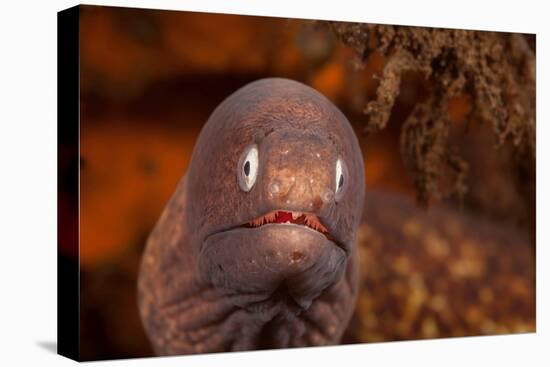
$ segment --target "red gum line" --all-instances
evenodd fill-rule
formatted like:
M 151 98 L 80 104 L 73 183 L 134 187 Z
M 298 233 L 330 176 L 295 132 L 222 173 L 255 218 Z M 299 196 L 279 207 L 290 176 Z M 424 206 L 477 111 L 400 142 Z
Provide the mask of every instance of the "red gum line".
M 254 219 L 247 223 L 252 227 L 257 227 L 265 224 L 272 223 L 283 223 L 288 222 L 296 224 L 302 217 L 303 219 L 303 224 L 324 234 L 328 233 L 328 230 L 321 223 L 316 215 L 308 213 L 301 213 L 301 215 L 294 220 L 292 217 L 292 212 L 276 210 Z

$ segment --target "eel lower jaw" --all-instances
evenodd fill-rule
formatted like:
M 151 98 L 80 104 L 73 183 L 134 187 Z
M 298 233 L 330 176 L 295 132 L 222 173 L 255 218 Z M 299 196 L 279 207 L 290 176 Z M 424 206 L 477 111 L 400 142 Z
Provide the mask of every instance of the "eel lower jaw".
M 282 209 L 277 209 L 253 219 L 237 227 L 252 228 L 257 228 L 266 225 L 292 225 L 301 226 L 319 233 L 339 247 L 348 255 L 348 247 L 336 239 L 336 237 L 332 235 L 317 215 L 309 212 L 301 212 Z

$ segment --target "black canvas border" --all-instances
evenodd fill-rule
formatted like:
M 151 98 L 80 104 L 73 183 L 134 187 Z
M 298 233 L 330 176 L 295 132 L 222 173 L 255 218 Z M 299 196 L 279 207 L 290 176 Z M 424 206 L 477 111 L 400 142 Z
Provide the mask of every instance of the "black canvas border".
M 80 7 L 76 6 L 57 13 L 57 111 L 58 125 L 57 136 L 58 140 L 57 153 L 58 166 L 57 179 L 58 200 L 57 227 L 58 235 L 57 278 L 57 354 L 76 360 L 80 360 L 80 348 L 79 255 L 79 235 L 80 231 L 79 216 L 79 172 L 80 168 L 79 155 L 79 83 L 79 23 Z M 68 170 L 60 171 L 62 157 L 67 160 L 67 155 L 74 162 Z M 61 198 L 68 201 L 68 205 L 58 205 Z M 59 233 L 71 233 L 73 237 L 60 236 Z M 72 253 L 78 256 L 66 256 L 66 248 Z M 61 250 L 61 245 L 65 251 L 65 255 Z M 66 243 L 61 244 L 61 237 Z

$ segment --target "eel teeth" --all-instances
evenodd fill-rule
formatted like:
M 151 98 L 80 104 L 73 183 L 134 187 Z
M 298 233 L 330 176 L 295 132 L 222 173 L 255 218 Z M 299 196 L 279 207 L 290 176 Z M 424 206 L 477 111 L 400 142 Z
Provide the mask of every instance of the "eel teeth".
M 319 220 L 317 216 L 309 214 L 306 214 L 305 220 L 305 224 L 309 227 L 310 227 L 320 232 L 324 233 L 328 233 L 328 230 L 322 224 Z

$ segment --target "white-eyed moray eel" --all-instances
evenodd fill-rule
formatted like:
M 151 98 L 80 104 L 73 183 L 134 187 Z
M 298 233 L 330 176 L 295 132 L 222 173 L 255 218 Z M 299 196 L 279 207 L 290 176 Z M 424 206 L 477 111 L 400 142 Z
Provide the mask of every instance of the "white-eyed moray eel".
M 362 214 L 365 187 L 363 158 L 357 138 L 349 122 L 340 110 L 317 91 L 300 83 L 286 79 L 270 78 L 252 82 L 233 93 L 214 110 L 198 137 L 188 169 L 151 234 L 142 261 L 138 283 L 138 303 L 146 332 L 157 355 L 167 355 L 335 344 L 339 341 L 352 315 L 357 293 L 357 264 L 354 242 Z

